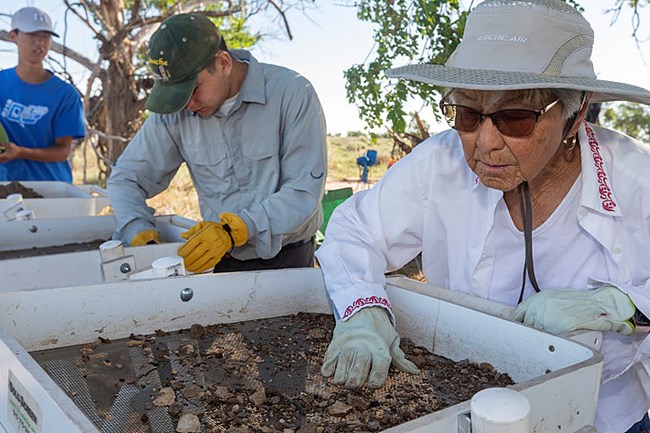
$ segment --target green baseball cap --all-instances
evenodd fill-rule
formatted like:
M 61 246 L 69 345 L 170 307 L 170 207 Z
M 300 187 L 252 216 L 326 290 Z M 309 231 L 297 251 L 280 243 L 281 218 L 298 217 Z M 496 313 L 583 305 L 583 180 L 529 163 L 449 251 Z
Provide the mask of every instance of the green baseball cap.
M 164 114 L 175 113 L 184 108 L 189 101 L 194 90 L 199 72 L 207 66 L 219 49 L 221 42 L 221 36 L 217 27 L 203 15 L 192 13 L 174 15 L 164 21 L 151 37 L 149 44 L 149 57 L 147 63 L 156 80 L 146 103 L 146 108 L 153 112 Z

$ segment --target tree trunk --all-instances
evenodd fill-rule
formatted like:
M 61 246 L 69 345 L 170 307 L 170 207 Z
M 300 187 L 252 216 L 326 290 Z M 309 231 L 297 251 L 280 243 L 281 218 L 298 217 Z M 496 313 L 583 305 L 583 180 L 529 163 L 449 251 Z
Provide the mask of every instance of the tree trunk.
M 135 82 L 132 78 L 133 68 L 130 61 L 111 62 L 106 73 L 102 75 L 103 96 L 106 107 L 105 115 L 106 135 L 128 139 L 133 136 L 140 126 L 141 106 L 139 102 Z M 126 146 L 126 142 L 116 139 L 109 139 L 107 157 L 111 162 L 115 162 Z
M 107 26 L 108 33 L 110 37 L 100 48 L 104 60 L 108 62 L 108 68 L 100 73 L 103 100 L 105 109 L 100 115 L 106 117 L 100 121 L 105 127 L 104 131 L 107 137 L 100 139 L 99 148 L 109 165 L 101 170 L 100 179 L 104 182 L 110 174 L 111 164 L 115 162 L 127 145 L 127 139 L 131 138 L 140 127 L 143 102 L 139 101 L 137 81 L 134 77 L 135 68 L 132 62 L 134 56 L 132 43 L 128 38 L 128 34 L 123 31 L 124 23 L 124 3 L 120 0 L 101 0 L 101 14 Z

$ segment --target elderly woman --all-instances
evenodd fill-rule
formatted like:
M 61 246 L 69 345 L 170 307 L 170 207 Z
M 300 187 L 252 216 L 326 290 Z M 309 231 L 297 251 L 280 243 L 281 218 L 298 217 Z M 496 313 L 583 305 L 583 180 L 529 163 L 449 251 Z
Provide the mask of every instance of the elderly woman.
M 590 59 L 594 31 L 578 11 L 560 0 L 487 0 L 470 13 L 463 40 L 446 65 L 415 65 L 391 70 L 387 75 L 447 87 L 439 107 L 452 129 L 433 136 L 392 167 L 375 187 L 354 196 L 336 210 L 329 223 L 326 240 L 317 254 L 338 321 L 322 369 L 323 374 L 348 387 L 383 386 L 390 365 L 415 374 L 418 370 L 400 350 L 389 300 L 385 290 L 385 272 L 399 268 L 422 252 L 424 274 L 430 284 L 516 306 L 513 319 L 558 335 L 576 329 L 604 330 L 602 350 L 606 356 L 595 424 L 600 433 L 649 432 L 650 385 L 644 363 L 650 359 L 650 340 L 635 326 L 650 310 L 650 148 L 624 135 L 585 122 L 589 102 L 620 100 L 650 103 L 650 92 L 639 87 L 596 79 Z

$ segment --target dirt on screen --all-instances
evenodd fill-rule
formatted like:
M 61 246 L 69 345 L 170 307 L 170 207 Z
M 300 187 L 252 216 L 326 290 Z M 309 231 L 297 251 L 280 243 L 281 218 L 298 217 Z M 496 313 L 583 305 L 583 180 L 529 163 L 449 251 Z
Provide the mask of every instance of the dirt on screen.
M 376 390 L 363 389 L 352 391 L 336 386 L 320 375 L 320 366 L 333 332 L 334 322 L 332 315 L 300 313 L 296 315 L 209 326 L 194 325 L 189 329 L 173 332 L 158 331 L 153 335 L 133 335 L 127 339 L 98 341 L 94 344 L 34 352 L 33 356 L 97 426 L 104 433 L 119 425 L 121 433 L 142 432 L 300 433 L 377 432 L 470 399 L 473 394 L 488 387 L 504 387 L 513 383 L 509 376 L 499 373 L 488 363 L 456 362 L 436 355 L 404 338 L 401 342 L 406 355 L 422 370 L 420 374 L 412 375 L 391 369 L 386 387 Z
M 34 190 L 16 181 L 13 181 L 5 185 L 0 185 L 0 199 L 6 199 L 9 195 L 19 193 L 21 194 L 23 198 L 44 198 Z
M 0 251 L 0 260 L 9 259 L 13 259 L 31 257 L 54 254 L 59 254 L 97 250 L 104 241 L 99 239 L 92 241 L 66 244 L 48 247 L 31 248 L 16 250 Z

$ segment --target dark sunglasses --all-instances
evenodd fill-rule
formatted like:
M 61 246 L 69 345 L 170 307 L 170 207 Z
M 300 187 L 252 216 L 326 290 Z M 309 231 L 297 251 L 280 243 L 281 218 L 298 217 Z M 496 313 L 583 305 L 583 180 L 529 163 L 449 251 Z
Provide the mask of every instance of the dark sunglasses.
M 539 110 L 513 109 L 502 110 L 491 113 L 482 113 L 472 108 L 463 105 L 451 104 L 441 101 L 440 108 L 450 127 L 460 132 L 472 132 L 476 130 L 483 121 L 484 117 L 489 117 L 496 128 L 504 135 L 512 137 L 522 137 L 530 135 L 533 131 L 540 116 L 554 107 L 559 102 L 558 98 L 548 105 Z

